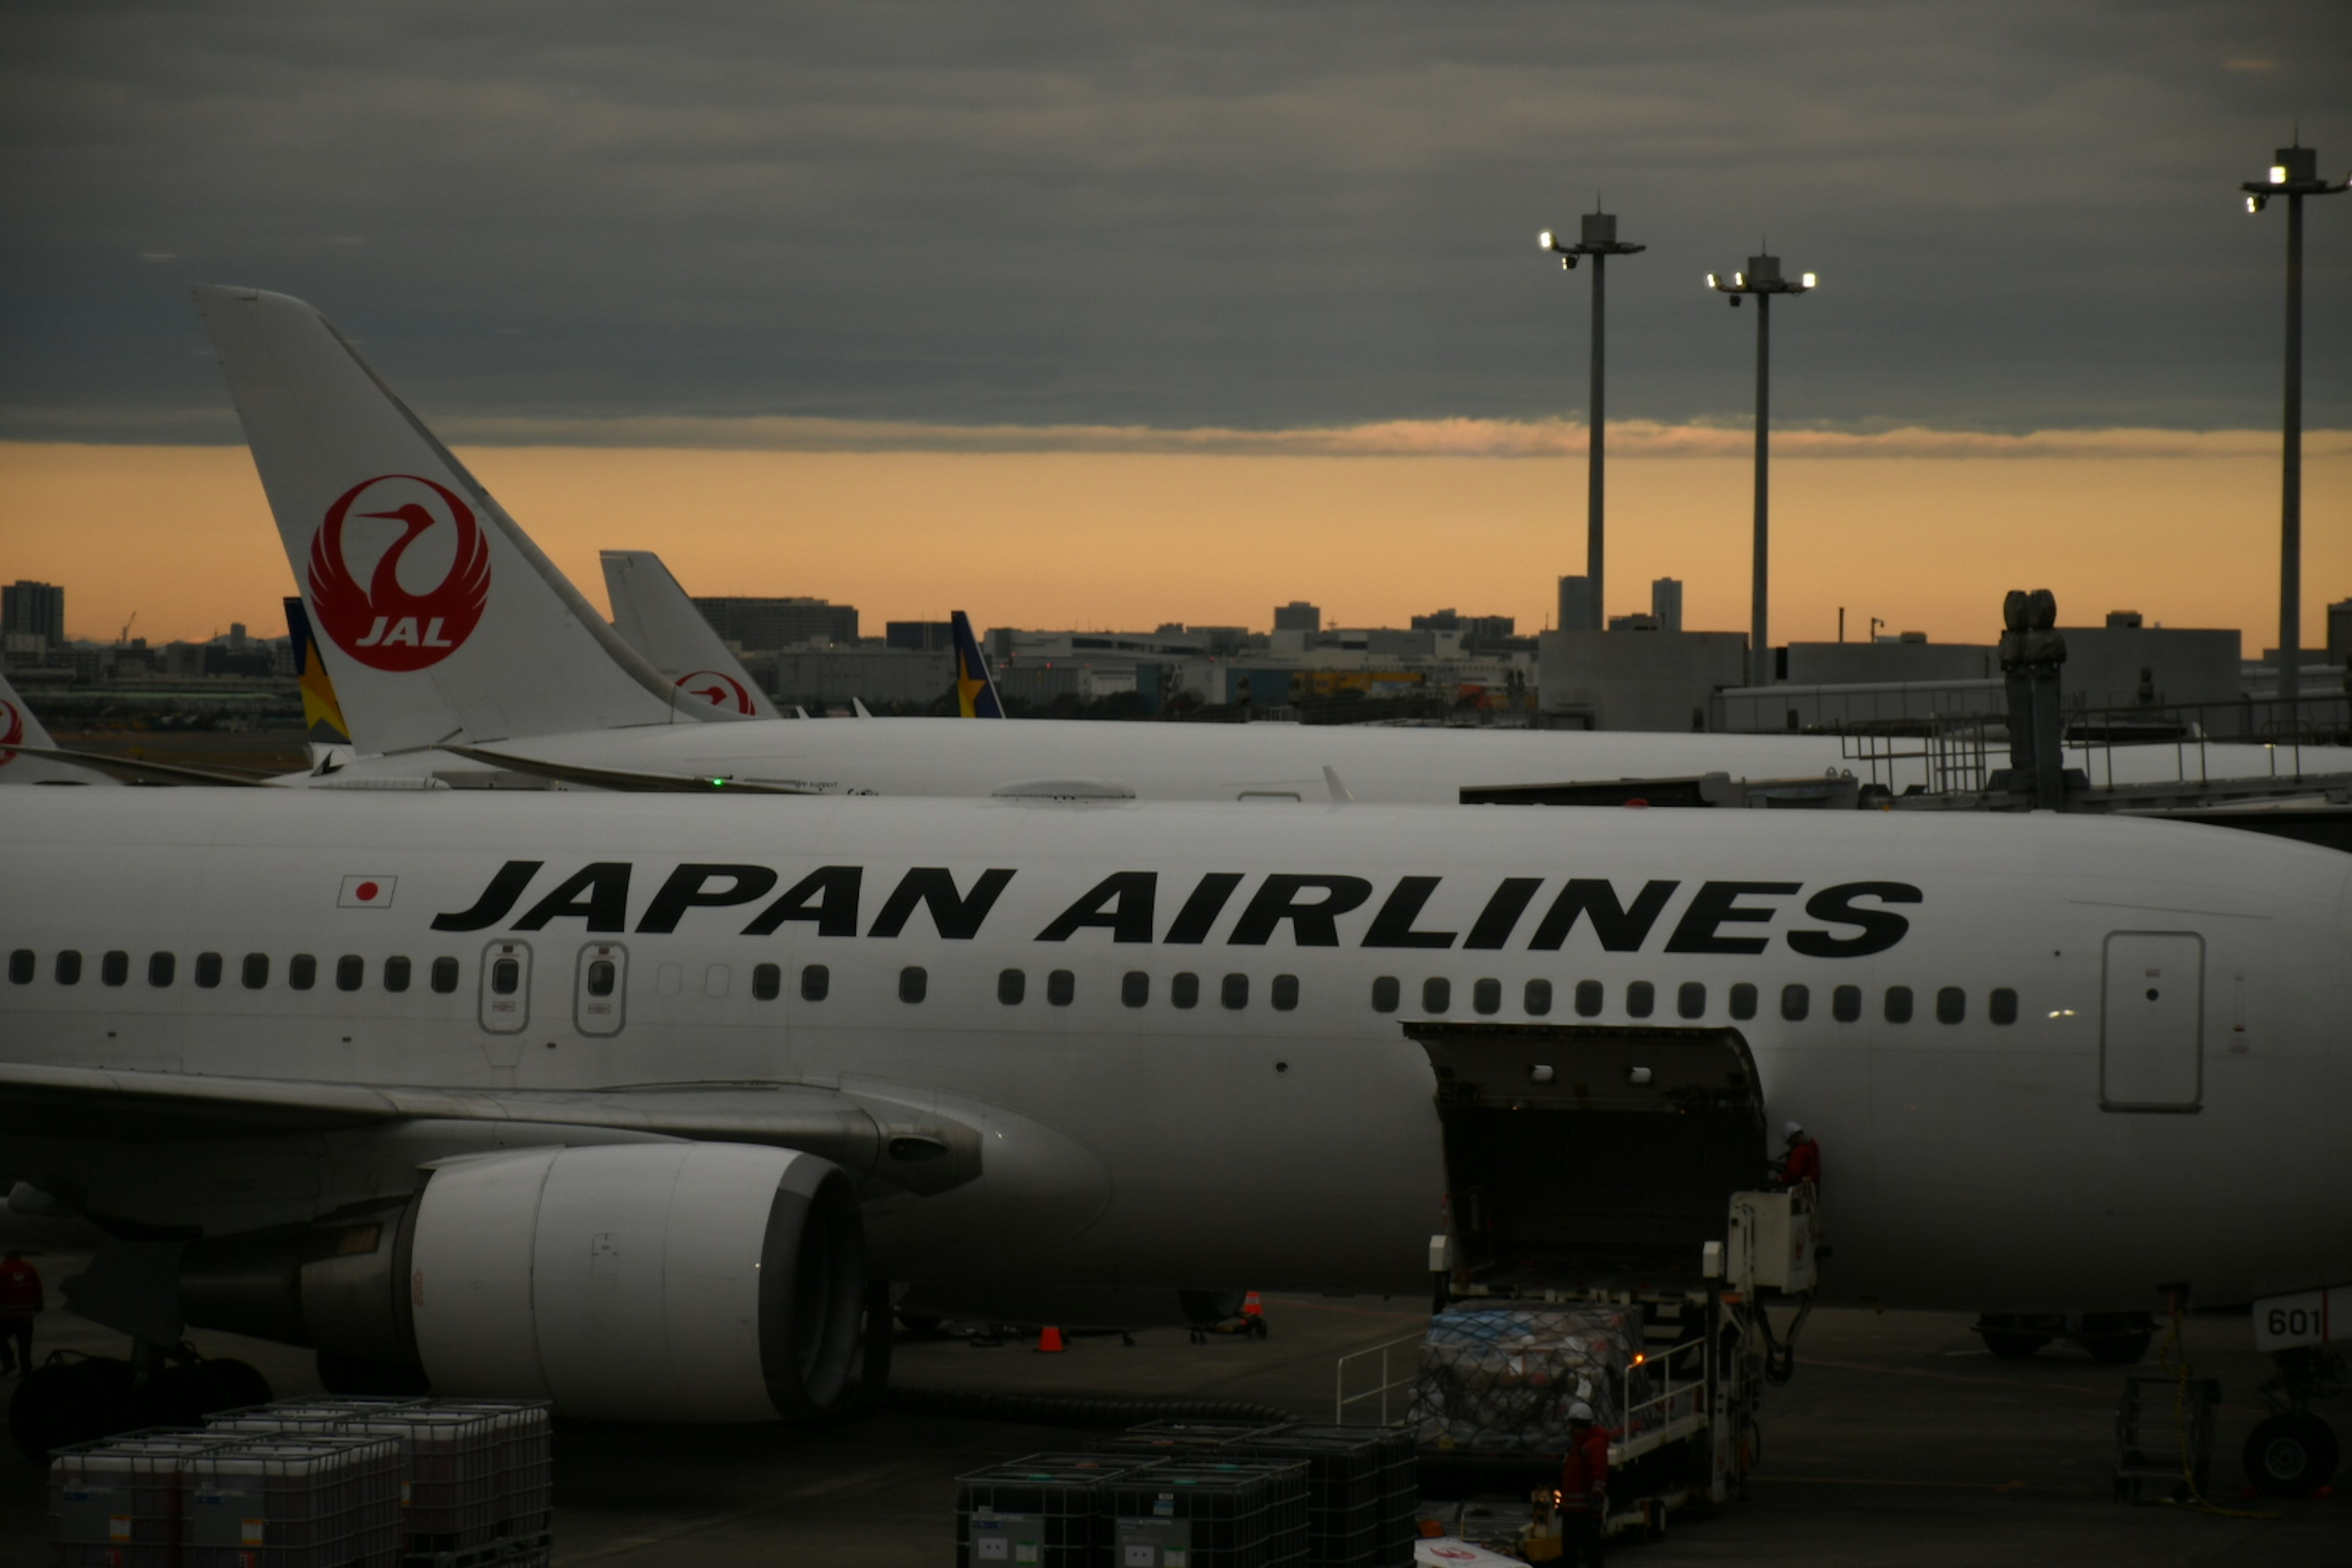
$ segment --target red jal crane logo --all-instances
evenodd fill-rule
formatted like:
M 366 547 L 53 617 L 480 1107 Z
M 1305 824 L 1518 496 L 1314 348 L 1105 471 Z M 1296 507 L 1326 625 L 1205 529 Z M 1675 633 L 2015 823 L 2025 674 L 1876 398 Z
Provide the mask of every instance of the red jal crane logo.
M 0 699 L 0 766 L 13 762 L 17 754 L 12 748 L 24 741 L 26 725 L 22 712 L 14 703 L 5 699 Z
M 320 628 L 342 650 L 369 667 L 395 673 L 424 669 L 446 658 L 466 641 L 485 613 L 491 578 L 488 543 L 471 508 L 450 489 L 420 476 L 392 474 L 363 481 L 349 489 L 330 507 L 311 547 L 309 578 L 310 609 Z M 377 561 L 364 587 L 354 578 L 344 554 L 345 521 L 352 516 L 399 522 L 405 531 Z M 424 593 L 412 592 L 399 580 L 403 560 L 417 541 L 444 527 L 455 531 L 450 565 L 439 583 Z
M 756 710 L 750 694 L 741 682 L 722 672 L 701 669 L 679 678 L 675 683 L 686 695 L 701 699 L 715 708 L 724 710 L 730 710 L 743 715 L 754 715 Z

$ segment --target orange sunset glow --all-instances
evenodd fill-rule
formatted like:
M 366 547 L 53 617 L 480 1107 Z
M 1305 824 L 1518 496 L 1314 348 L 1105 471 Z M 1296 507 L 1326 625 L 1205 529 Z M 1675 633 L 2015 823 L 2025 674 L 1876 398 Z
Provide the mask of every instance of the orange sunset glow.
M 1271 605 L 1296 595 L 1323 605 L 1327 625 L 1395 625 L 1439 606 L 1517 616 L 1523 630 L 1549 624 L 1553 578 L 1583 565 L 1582 458 L 1214 455 L 1152 452 L 828 452 L 492 447 L 461 455 L 592 601 L 604 602 L 598 549 L 655 548 L 692 594 L 812 595 L 857 605 L 864 630 L 965 607 L 981 626 L 1149 628 L 1167 621 L 1266 626 Z M 1990 641 L 2007 587 L 2049 585 L 2074 623 L 2126 606 L 2168 625 L 2243 627 L 2249 658 L 2268 645 L 2275 626 L 2277 463 L 2271 438 L 2249 432 L 2208 452 L 2172 456 L 1792 457 L 1774 465 L 1774 640 L 1834 638 L 1840 605 L 1856 639 L 1871 617 L 1941 640 Z M 276 636 L 291 581 L 248 457 L 241 447 L 0 445 L 1 574 L 64 584 L 73 635 L 110 639 L 135 611 L 134 637 L 206 638 L 236 621 Z M 1691 627 L 1745 627 L 1751 468 L 1740 457 L 1620 457 L 1611 468 L 1611 612 L 1645 608 L 1651 578 L 1683 578 Z M 2314 435 L 2306 467 L 2305 627 L 2324 626 L 2324 605 L 2352 595 L 2352 441 Z

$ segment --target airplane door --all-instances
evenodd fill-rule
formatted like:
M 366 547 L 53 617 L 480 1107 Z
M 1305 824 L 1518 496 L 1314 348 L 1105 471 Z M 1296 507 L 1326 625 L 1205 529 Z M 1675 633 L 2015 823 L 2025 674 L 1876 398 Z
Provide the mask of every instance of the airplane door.
M 479 1021 L 484 1030 L 498 1034 L 518 1033 L 528 1026 L 531 952 L 524 943 L 501 942 L 490 943 L 484 952 L 479 1006 Z
M 2102 1108 L 2112 1110 L 2194 1111 L 2201 1098 L 2202 937 L 2189 932 L 2114 932 L 2107 936 L 2105 952 L 2101 1042 Z
M 626 987 L 626 951 L 617 944 L 592 943 L 581 949 L 575 983 L 575 1025 L 583 1036 L 608 1037 L 617 1034 L 624 1025 Z

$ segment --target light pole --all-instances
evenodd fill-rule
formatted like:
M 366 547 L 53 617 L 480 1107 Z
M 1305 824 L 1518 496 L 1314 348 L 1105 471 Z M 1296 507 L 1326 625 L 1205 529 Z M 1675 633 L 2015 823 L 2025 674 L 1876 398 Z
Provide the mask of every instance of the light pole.
M 1592 258 L 1591 363 L 1588 477 L 1588 574 L 1594 630 L 1605 627 L 1604 571 L 1605 542 L 1604 513 L 1604 333 L 1605 260 L 1611 255 L 1629 255 L 1645 250 L 1647 247 L 1616 240 L 1616 216 L 1597 211 L 1580 216 L 1580 242 L 1567 246 L 1549 228 L 1538 235 L 1541 248 L 1560 256 L 1563 270 L 1574 270 L 1580 255 Z
M 2316 150 L 2300 146 L 2277 150 L 2266 181 L 2243 183 L 2249 213 L 2260 214 L 2273 196 L 2284 195 L 2288 203 L 2282 500 L 2281 599 L 2278 631 L 2279 695 L 2286 700 L 2289 722 L 2297 722 L 2300 660 L 2300 517 L 2302 426 L 2302 330 L 2304 197 L 2342 193 L 2347 183 L 2330 184 L 2316 174 Z
M 1771 672 L 1769 658 L 1769 300 L 1774 294 L 1801 294 L 1817 287 L 1816 274 L 1806 272 L 1794 283 L 1782 278 L 1779 258 L 1767 254 L 1748 257 L 1745 271 L 1735 272 L 1727 281 L 1713 272 L 1706 275 L 1707 286 L 1729 296 L 1729 303 L 1736 309 L 1745 296 L 1753 295 L 1758 300 L 1758 333 L 1751 625 L 1749 645 L 1750 685 L 1770 685 Z

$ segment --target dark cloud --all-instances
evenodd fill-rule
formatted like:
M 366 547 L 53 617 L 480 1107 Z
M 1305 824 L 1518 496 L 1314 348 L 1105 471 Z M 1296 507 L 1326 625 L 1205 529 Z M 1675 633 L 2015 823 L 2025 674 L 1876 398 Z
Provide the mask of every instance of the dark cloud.
M 184 285 L 242 281 L 302 294 L 331 313 L 433 417 L 781 416 L 971 424 L 1274 427 L 1442 417 L 1537 419 L 1580 410 L 1585 280 L 1547 265 L 1531 238 L 1603 193 L 1647 252 L 1612 269 L 1612 410 L 1670 423 L 1745 411 L 1753 321 L 1706 296 L 1700 275 L 1738 266 L 1760 236 L 1825 284 L 1776 318 L 1776 406 L 1786 418 L 1857 427 L 2259 426 L 2275 421 L 2283 214 L 2247 219 L 2232 195 L 2300 114 L 2330 170 L 2352 167 L 2352 37 L 2338 0 L 2197 5 L 1335 4 L 1143 5 L 413 4 L 48 4 L 0 11 L 1 434 L 136 438 L 234 435 Z M 2345 196 L 2311 213 L 2311 423 L 2352 425 L 2352 207 Z

